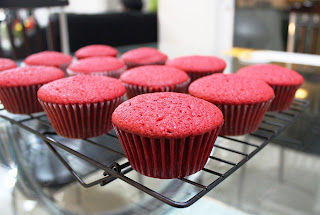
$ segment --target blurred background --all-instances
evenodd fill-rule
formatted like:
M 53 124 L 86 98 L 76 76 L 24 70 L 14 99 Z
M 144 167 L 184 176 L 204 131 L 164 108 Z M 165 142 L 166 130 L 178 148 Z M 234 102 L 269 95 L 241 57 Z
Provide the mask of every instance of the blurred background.
M 143 46 L 155 47 L 172 57 L 191 54 L 216 55 L 227 61 L 226 73 L 234 73 L 241 67 L 257 63 L 275 63 L 298 71 L 306 80 L 297 92 L 296 98 L 309 100 L 310 106 L 294 124 L 289 127 L 251 160 L 202 199 L 186 209 L 175 209 L 156 200 L 120 180 L 116 180 L 104 187 L 97 186 L 87 189 L 81 187 L 39 137 L 18 128 L 3 120 L 0 121 L 0 214 L 41 214 L 163 214 L 167 215 L 184 214 L 255 214 L 316 215 L 320 214 L 320 45 L 320 1 L 288 0 L 117 0 L 0 0 L 0 57 L 12 58 L 20 62 L 28 55 L 45 50 L 53 50 L 71 54 L 81 47 L 91 44 L 106 44 L 116 47 L 120 54 L 131 49 Z M 156 190 L 172 194 L 178 200 L 185 200 L 193 190 L 173 181 L 144 179 L 143 184 L 149 185 Z M 102 172 L 69 154 L 62 153 L 75 170 L 86 179 L 101 177 Z M 108 157 L 99 150 L 79 140 L 69 141 L 57 139 L 83 153 L 87 153 L 106 163 L 119 159 L 118 157 Z M 29 125 L 40 131 L 47 129 L 31 121 Z M 141 175 L 131 172 L 129 176 L 142 183 Z M 215 166 L 220 171 L 224 166 Z M 199 180 L 207 180 L 202 175 Z
M 69 42 L 68 49 L 72 52 L 87 44 L 100 43 L 115 46 L 156 42 L 165 37 L 164 33 L 158 31 L 165 24 L 164 31 L 173 31 L 166 22 L 165 16 L 170 15 L 174 24 L 175 22 L 174 14 L 182 13 L 188 5 L 179 0 L 173 3 L 163 0 L 158 4 L 158 0 L 141 0 L 128 3 L 124 0 L 93 0 L 89 3 L 85 0 L 58 1 L 60 5 L 69 4 L 64 7 L 44 7 L 50 5 L 50 1 L 43 1 L 41 7 L 37 7 L 36 1 L 30 1 L 36 4 L 31 7 L 27 2 L 19 7 L 13 5 L 16 0 L 3 0 L 0 4 L 0 25 L 1 29 L 0 44 L 0 56 L 21 59 L 32 53 L 47 49 L 52 50 L 62 50 L 60 26 L 66 21 L 68 32 L 67 38 Z M 232 5 L 230 10 L 234 11 L 234 33 L 233 46 L 260 49 L 278 50 L 285 51 L 292 48 L 292 44 L 288 44 L 288 26 L 291 12 L 297 14 L 294 21 L 297 25 L 295 40 L 296 44 L 293 51 L 319 54 L 318 28 L 319 18 L 319 1 L 287 0 L 243 0 L 231 1 L 227 0 L 220 4 L 228 4 Z M 208 14 L 214 13 L 214 5 L 208 1 L 197 2 L 195 8 L 208 5 L 213 8 Z M 206 34 L 210 34 L 209 28 L 213 21 L 208 18 L 200 24 L 207 29 Z M 62 10 L 66 15 L 63 23 L 59 23 L 59 14 Z M 193 18 L 203 15 L 203 11 L 193 10 Z M 230 22 L 223 16 L 218 18 L 220 22 Z M 162 22 L 158 23 L 156 18 L 159 7 L 159 18 Z M 188 28 L 193 29 L 196 27 L 189 24 Z M 177 30 L 181 32 L 181 26 L 176 26 Z M 185 24 L 188 17 L 183 17 Z M 211 42 L 206 40 L 207 45 Z M 52 1 L 54 6 L 56 1 Z M 6 5 L 10 9 L 5 9 Z

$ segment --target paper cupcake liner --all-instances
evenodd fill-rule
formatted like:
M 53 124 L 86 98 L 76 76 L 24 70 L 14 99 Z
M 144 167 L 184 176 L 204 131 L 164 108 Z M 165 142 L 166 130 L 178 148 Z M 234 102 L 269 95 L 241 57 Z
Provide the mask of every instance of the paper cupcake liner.
M 118 70 L 110 71 L 99 72 L 85 73 L 79 72 L 75 72 L 69 69 L 67 69 L 67 72 L 69 76 L 73 76 L 83 74 L 97 76 L 106 76 L 115 78 L 119 79 L 121 74 L 126 70 L 126 67 L 124 67 Z
M 136 63 L 130 62 L 125 62 L 125 63 L 127 67 L 127 69 L 130 69 L 136 67 L 150 65 L 164 65 L 166 61 L 160 61 L 151 63 L 143 64 Z
M 0 88 L 0 98 L 1 102 L 4 106 L 5 109 L 9 112 L 17 114 L 27 114 L 39 112 L 42 112 L 43 110 L 37 99 L 37 93 L 38 89 L 43 85 L 41 84 L 37 85 L 26 86 L 14 87 L 6 87 Z
M 221 126 L 213 130 L 202 135 L 194 136 L 178 139 L 154 138 L 149 138 L 136 135 L 121 130 L 114 125 L 115 130 L 118 136 L 127 157 L 133 169 L 142 174 L 150 177 L 166 179 L 175 178 L 181 178 L 195 173 L 201 170 L 205 165 L 208 159 L 220 130 Z
M 65 76 L 68 76 L 67 71 L 67 69 L 71 63 L 72 62 L 68 63 L 62 64 L 59 66 L 57 67 L 62 70 L 64 72 Z
M 99 136 L 110 131 L 112 128 L 111 118 L 112 114 L 115 109 L 123 100 L 123 96 L 109 101 L 87 104 L 60 104 L 50 103 L 39 100 L 39 101 L 46 113 L 53 127 L 57 133 L 61 136 L 69 138 L 78 138 L 78 139 L 94 137 Z
M 75 56 L 76 61 L 77 60 L 80 60 L 93 57 L 112 57 L 117 58 L 118 56 L 118 52 L 117 54 L 111 55 L 91 55 L 93 56 L 90 55 L 82 57 L 79 58 Z
M 216 105 L 222 112 L 224 116 L 224 124 L 221 130 L 220 135 L 229 135 L 234 136 L 248 134 L 253 132 L 257 130 L 262 120 L 272 101 L 271 99 L 270 101 L 257 104 L 239 105 L 228 105 L 218 104 Z
M 189 76 L 191 78 L 191 82 L 192 82 L 202 77 L 218 73 L 223 73 L 224 70 L 218 70 L 220 71 L 206 72 L 194 72 L 186 71 L 186 72 Z
M 269 111 L 280 111 L 278 112 L 284 111 L 288 109 L 292 103 L 294 99 L 296 91 L 300 86 L 274 86 L 270 85 L 273 89 L 275 94 L 275 98 L 271 104 L 268 110 Z
M 189 80 L 180 84 L 170 86 L 156 87 L 141 86 L 124 83 L 126 90 L 127 98 L 129 99 L 141 94 L 159 92 L 173 92 L 186 93 L 188 89 L 188 87 L 190 83 L 190 78 Z

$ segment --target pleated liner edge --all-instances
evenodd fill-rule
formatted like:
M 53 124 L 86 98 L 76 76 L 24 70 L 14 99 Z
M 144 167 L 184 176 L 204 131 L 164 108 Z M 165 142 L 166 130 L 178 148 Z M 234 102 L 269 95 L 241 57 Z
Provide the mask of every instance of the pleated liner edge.
M 220 130 L 221 126 L 218 127 L 213 130 L 202 135 L 192 136 L 178 139 L 156 138 L 149 138 L 136 135 L 121 130 L 114 125 L 115 130 L 118 136 L 127 157 L 133 169 L 142 174 L 150 177 L 166 179 L 175 178 L 181 178 L 195 173 L 201 170 L 205 165 L 208 159 Z
M 31 113 L 42 112 L 43 110 L 37 99 L 37 93 L 38 89 L 43 85 L 41 84 L 37 85 L 26 86 L 12 87 L 1 87 L 0 90 L 0 98 L 1 102 L 4 106 L 5 109 L 9 112 L 17 114 L 29 114 Z
M 220 135 L 230 135 L 235 136 L 247 134 L 251 133 L 257 130 L 262 120 L 272 101 L 273 100 L 269 100 L 269 101 L 261 103 L 256 104 L 238 105 L 231 105 L 215 104 L 222 112 L 224 117 L 224 124 L 221 130 Z
M 279 86 L 271 85 L 275 93 L 275 98 L 271 104 L 268 110 L 269 111 L 284 111 L 288 109 L 292 103 L 294 99 L 296 91 L 301 86 Z
M 188 79 L 188 81 L 178 84 L 171 86 L 166 86 L 157 88 L 142 86 L 135 85 L 124 83 L 124 84 L 126 88 L 127 97 L 130 98 L 132 98 L 138 95 L 142 94 L 158 92 L 173 92 L 186 93 L 190 82 L 190 79 Z
M 202 77 L 215 74 L 219 73 L 223 73 L 224 69 L 222 70 L 210 72 L 194 72 L 186 71 L 186 72 L 189 76 L 191 78 L 191 82 L 192 82 Z
M 144 63 L 135 63 L 126 61 L 125 63 L 127 67 L 127 69 L 130 69 L 136 67 L 150 65 L 164 65 L 166 61 L 161 61 L 150 63 L 142 64 Z
M 87 104 L 57 104 L 41 101 L 39 98 L 39 101 L 46 113 L 53 127 L 59 135 L 64 137 L 71 138 L 87 138 L 99 136 L 106 133 L 112 129 L 111 117 L 113 112 L 118 105 L 123 101 L 123 96 L 111 100 L 102 102 Z
M 96 76 L 105 76 L 112 77 L 118 79 L 119 79 L 120 75 L 124 72 L 126 71 L 126 66 L 125 66 L 122 68 L 117 70 L 101 72 L 84 73 L 78 72 L 73 72 L 72 70 L 68 69 L 66 70 L 69 77 L 70 76 L 81 75 L 81 74 Z

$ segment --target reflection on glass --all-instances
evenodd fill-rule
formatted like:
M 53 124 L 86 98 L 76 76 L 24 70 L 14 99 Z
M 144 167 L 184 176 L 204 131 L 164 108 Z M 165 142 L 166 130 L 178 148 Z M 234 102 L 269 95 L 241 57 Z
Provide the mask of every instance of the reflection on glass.
M 295 96 L 297 98 L 301 99 L 305 99 L 308 95 L 308 91 L 305 89 L 301 88 L 297 90 Z
M 9 170 L 7 175 L 6 177 L 5 184 L 7 188 L 13 188 L 15 186 L 17 173 L 17 168 L 14 168 Z

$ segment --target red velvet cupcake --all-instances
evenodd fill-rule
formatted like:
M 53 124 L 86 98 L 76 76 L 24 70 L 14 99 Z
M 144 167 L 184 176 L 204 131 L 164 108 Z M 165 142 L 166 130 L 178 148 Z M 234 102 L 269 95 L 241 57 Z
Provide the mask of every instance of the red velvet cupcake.
M 127 52 L 122 55 L 121 58 L 125 63 L 126 64 L 128 69 L 139 66 L 148 65 L 164 65 L 166 60 L 167 60 L 167 55 L 164 54 L 158 50 L 154 48 L 146 47 L 141 47 L 143 48 L 138 48 Z
M 83 47 L 79 49 L 75 52 L 75 56 L 77 59 L 81 59 L 91 57 L 109 57 L 107 56 L 113 57 L 117 57 L 118 53 L 118 51 L 114 48 L 110 46 L 106 45 L 97 44 L 93 45 L 90 45 Z
M 226 65 L 225 61 L 217 57 L 209 56 L 201 56 L 196 55 L 192 56 L 187 56 L 179 57 L 166 61 L 166 65 L 174 67 L 182 70 L 186 72 L 190 76 L 191 80 L 191 82 L 195 80 L 204 76 L 211 75 L 215 73 L 221 73 L 225 70 Z
M 67 71 L 68 75 L 76 75 L 80 74 L 93 75 L 103 75 L 116 78 L 119 78 L 121 74 L 125 71 L 126 67 L 124 63 L 118 59 L 113 57 L 89 57 L 91 58 L 86 58 L 73 63 L 67 68 Z
M 27 114 L 39 112 L 43 111 L 43 110 L 37 99 L 37 92 L 40 87 L 44 84 L 64 77 L 64 73 L 60 69 L 53 67 L 37 66 L 32 67 L 24 67 L 11 69 L 0 72 L 0 98 L 1 102 L 4 106 L 7 111 L 18 114 Z
M 201 78 L 192 83 L 189 87 L 189 93 L 194 96 L 208 101 L 218 106 L 223 113 L 225 122 L 220 133 L 223 135 L 242 135 L 254 132 L 260 124 L 274 97 L 273 89 L 266 83 L 260 80 L 254 80 L 241 76 L 233 74 L 215 74 Z
M 47 66 L 53 66 L 62 69 L 65 73 L 66 69 L 72 61 L 72 56 L 62 53 L 54 51 L 44 51 L 42 52 L 36 53 L 29 56 L 24 60 L 24 64 L 27 66 L 34 66 L 38 65 Z
M 17 64 L 13 60 L 5 58 L 0 58 L 0 71 L 8 70 L 9 69 L 16 68 L 17 66 Z
M 162 92 L 139 95 L 121 104 L 114 112 L 112 116 L 112 121 L 120 141 L 131 165 L 138 172 L 144 175 L 157 178 L 181 178 L 195 173 L 199 171 L 205 166 L 223 122 L 223 116 L 220 110 L 214 105 L 206 101 L 184 94 L 172 92 Z
M 148 66 L 143 66 L 134 68 L 127 71 L 121 75 L 120 79 L 126 87 L 127 93 L 127 97 L 131 98 L 140 94 L 158 92 L 177 92 L 186 93 L 190 79 L 188 75 L 184 71 L 174 68 L 166 66 L 158 65 L 152 65 Z
M 104 76 L 99 76 L 79 75 L 54 81 L 41 87 L 38 92 L 38 97 L 41 104 L 54 128 L 59 135 L 69 138 L 88 138 L 98 136 L 108 132 L 112 129 L 111 119 L 111 115 L 115 108 L 123 101 L 123 97 L 125 93 L 125 88 L 119 80 Z
M 237 74 L 245 76 L 252 78 L 256 78 L 261 79 L 269 84 L 273 89 L 275 93 L 275 98 L 271 104 L 268 111 L 284 111 L 288 109 L 293 101 L 295 94 L 296 90 L 300 87 L 304 80 L 302 76 L 298 73 L 290 69 L 276 65 L 266 64 L 261 64 L 259 65 L 254 65 L 245 67 L 239 70 Z

